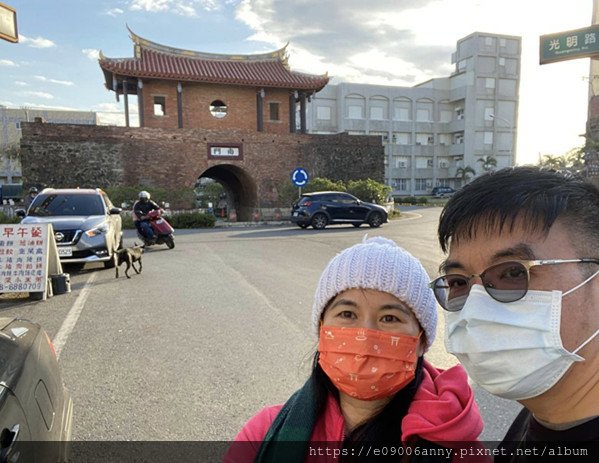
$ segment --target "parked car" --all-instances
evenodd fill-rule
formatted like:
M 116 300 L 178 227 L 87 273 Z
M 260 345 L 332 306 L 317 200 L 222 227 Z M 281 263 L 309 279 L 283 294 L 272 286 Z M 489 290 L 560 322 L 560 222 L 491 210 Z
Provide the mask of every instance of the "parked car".
M 25 320 L 0 317 L 0 457 L 3 462 L 21 461 L 50 462 L 60 462 L 67 461 L 72 427 L 73 403 L 69 393 L 63 384 L 61 373 L 52 342 L 40 325 Z
M 351 224 L 357 227 L 365 223 L 376 228 L 388 221 L 387 211 L 382 206 L 362 201 L 349 193 L 330 191 L 305 193 L 293 204 L 291 212 L 291 221 L 303 229 L 311 225 L 315 229 L 322 229 L 331 224 Z
M 33 201 L 26 212 L 22 209 L 15 212 L 22 217 L 21 223 L 26 224 L 52 223 L 60 257 L 62 264 L 74 264 L 81 267 L 86 263 L 93 262 L 103 262 L 105 268 L 113 268 L 115 264 L 114 255 L 115 250 L 122 248 L 122 222 L 120 214 L 122 209 L 114 206 L 104 191 L 100 189 L 44 189 Z
M 432 189 L 432 195 L 435 197 L 439 198 L 450 197 L 457 191 L 450 187 L 446 187 L 438 186 Z

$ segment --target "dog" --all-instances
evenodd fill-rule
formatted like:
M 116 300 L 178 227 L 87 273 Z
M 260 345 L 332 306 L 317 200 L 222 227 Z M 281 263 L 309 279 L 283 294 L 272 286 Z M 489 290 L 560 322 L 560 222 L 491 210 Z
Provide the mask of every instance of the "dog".
M 134 271 L 138 274 L 140 274 L 142 270 L 142 256 L 144 251 L 144 247 L 134 243 L 134 247 L 124 248 L 116 251 L 116 266 L 115 264 L 116 272 L 116 278 L 119 278 L 119 268 L 124 262 L 126 265 L 125 274 L 127 278 L 131 278 L 128 273 L 129 269 L 132 267 Z M 135 266 L 136 261 L 139 268 L 138 270 Z

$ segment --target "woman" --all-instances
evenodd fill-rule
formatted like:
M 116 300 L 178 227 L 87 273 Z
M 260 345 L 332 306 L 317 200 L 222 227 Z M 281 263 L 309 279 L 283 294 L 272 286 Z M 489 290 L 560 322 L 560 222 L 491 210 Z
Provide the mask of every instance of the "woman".
M 437 312 L 434 296 L 428 285 L 428 275 L 418 260 L 387 238 L 375 237 L 344 250 L 330 261 L 319 280 L 312 311 L 313 329 L 320 339 L 312 373 L 306 384 L 283 405 L 264 408 L 243 427 L 225 458 L 226 462 L 269 462 L 338 461 L 363 461 L 368 448 L 364 443 L 377 444 L 369 447 L 373 459 L 377 449 L 398 461 L 450 461 L 451 446 L 457 451 L 456 459 L 475 441 L 482 430 L 482 422 L 464 371 L 459 365 L 444 371 L 435 368 L 422 357 L 435 339 Z

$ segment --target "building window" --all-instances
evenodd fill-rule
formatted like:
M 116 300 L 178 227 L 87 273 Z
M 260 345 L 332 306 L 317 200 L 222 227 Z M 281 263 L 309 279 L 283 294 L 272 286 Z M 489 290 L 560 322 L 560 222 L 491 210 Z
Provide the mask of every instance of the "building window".
M 395 190 L 403 191 L 407 191 L 408 189 L 408 179 L 404 178 L 395 178 L 392 180 L 392 184 Z
M 439 168 L 448 168 L 449 166 L 449 161 L 440 159 L 439 162 Z M 448 186 L 446 185 L 438 185 L 441 186 Z M 439 182 L 440 181 L 436 182 L 439 183 Z
M 494 108 L 492 107 L 487 107 L 485 108 L 484 109 L 484 119 L 487 121 L 491 121 L 493 120 L 494 112 Z
M 16 129 L 19 130 L 21 129 L 21 121 L 16 121 L 15 126 L 16 124 Z
M 279 103 L 275 102 L 270 102 L 269 105 L 269 120 L 272 121 L 279 121 Z
M 486 78 L 485 81 L 485 87 L 488 89 L 494 89 L 495 87 L 495 78 Z
M 380 107 L 371 107 L 370 110 L 370 119 L 375 120 L 384 120 L 384 108 Z
M 166 104 L 166 97 L 162 96 L 154 96 L 153 99 L 153 110 L 154 116 L 165 116 L 166 114 L 165 106 Z
M 452 118 L 452 114 L 451 110 L 441 110 L 440 113 L 440 122 L 445 123 L 451 122 Z
M 317 119 L 322 120 L 331 120 L 331 108 L 326 106 L 320 106 L 318 107 L 317 108 Z
M 428 185 L 429 183 L 430 185 L 431 181 L 430 179 L 415 179 L 415 190 L 419 191 L 423 191 L 427 189 Z
M 214 100 L 210 105 L 210 113 L 211 113 L 213 117 L 220 119 L 225 117 L 228 109 L 226 104 L 223 101 L 219 100 Z
M 498 62 L 499 66 L 505 66 L 505 58 L 501 57 L 499 57 Z
M 457 120 L 461 120 L 464 119 L 464 109 L 462 108 L 456 108 L 455 110 L 456 114 L 456 118 Z
M 423 122 L 427 122 L 431 121 L 430 114 L 428 109 L 417 109 L 416 113 L 416 117 L 417 121 Z
M 447 145 L 451 144 L 451 135 L 449 134 L 439 134 L 439 144 L 442 145 Z
M 403 145 L 410 145 L 411 143 L 411 133 L 407 132 L 395 132 L 394 135 L 396 143 L 396 144 Z
M 454 144 L 461 144 L 463 143 L 464 135 L 462 134 L 456 134 L 454 137 Z
M 423 145 L 432 144 L 433 142 L 433 135 L 429 133 L 417 133 L 416 136 L 416 144 L 419 145 Z
M 362 108 L 362 106 L 353 105 L 349 105 L 351 106 L 348 106 L 348 118 L 351 119 L 363 119 Z
M 493 132 L 484 132 L 483 141 L 485 145 L 492 145 L 493 143 Z

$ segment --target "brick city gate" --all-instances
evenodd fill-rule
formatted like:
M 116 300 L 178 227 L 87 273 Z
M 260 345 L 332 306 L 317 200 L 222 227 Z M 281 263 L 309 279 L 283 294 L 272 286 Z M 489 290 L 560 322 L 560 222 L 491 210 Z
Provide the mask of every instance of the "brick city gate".
M 97 187 L 106 188 L 123 185 L 157 187 L 173 192 L 185 189 L 193 189 L 199 177 L 210 177 L 222 183 L 229 194 L 229 209 L 236 209 L 238 220 L 251 220 L 253 210 L 261 208 L 288 208 L 290 204 L 281 204 L 278 197 L 281 188 L 290 183 L 290 173 L 298 166 L 304 167 L 312 176 L 343 180 L 371 178 L 378 181 L 383 181 L 383 149 L 379 136 L 283 134 L 269 134 L 257 132 L 223 131 L 192 129 L 168 129 L 65 125 L 66 124 L 22 123 L 21 149 L 24 184 L 42 187 Z M 191 207 L 187 204 L 171 203 L 173 207 Z

